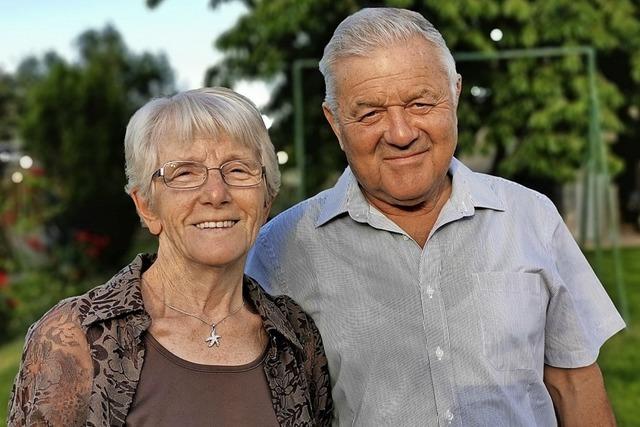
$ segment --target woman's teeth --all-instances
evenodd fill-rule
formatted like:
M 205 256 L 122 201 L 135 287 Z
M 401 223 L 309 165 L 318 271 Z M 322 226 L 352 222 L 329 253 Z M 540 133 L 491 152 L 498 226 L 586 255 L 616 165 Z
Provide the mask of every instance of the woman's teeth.
M 196 226 L 200 229 L 222 228 L 229 228 L 235 225 L 236 221 L 231 221 L 230 220 L 226 221 L 204 222 L 196 224 Z

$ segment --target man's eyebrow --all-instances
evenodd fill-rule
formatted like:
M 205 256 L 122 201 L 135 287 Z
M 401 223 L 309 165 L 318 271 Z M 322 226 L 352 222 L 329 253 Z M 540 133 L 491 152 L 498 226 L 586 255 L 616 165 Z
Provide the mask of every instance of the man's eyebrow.
M 432 98 L 437 97 L 437 93 L 433 88 L 425 87 L 418 91 L 414 92 L 411 93 L 406 99 L 406 101 L 411 101 L 419 98 L 426 97 L 430 97 Z
M 357 100 L 354 106 L 354 109 L 360 108 L 373 107 L 380 107 L 384 103 L 377 99 L 374 99 L 370 100 Z

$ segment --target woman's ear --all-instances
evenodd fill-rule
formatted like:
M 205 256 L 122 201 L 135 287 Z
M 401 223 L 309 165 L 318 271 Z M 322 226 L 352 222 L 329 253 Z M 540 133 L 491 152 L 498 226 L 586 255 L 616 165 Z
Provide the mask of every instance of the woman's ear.
M 162 224 L 158 216 L 154 212 L 150 205 L 149 201 L 142 197 L 138 191 L 139 190 L 133 190 L 130 195 L 136 207 L 138 213 L 148 228 L 151 234 L 157 236 L 161 233 L 162 229 Z
M 263 210 L 264 219 L 263 220 L 261 226 L 265 224 L 267 222 L 272 205 L 272 199 L 271 199 L 267 196 L 264 203 Z

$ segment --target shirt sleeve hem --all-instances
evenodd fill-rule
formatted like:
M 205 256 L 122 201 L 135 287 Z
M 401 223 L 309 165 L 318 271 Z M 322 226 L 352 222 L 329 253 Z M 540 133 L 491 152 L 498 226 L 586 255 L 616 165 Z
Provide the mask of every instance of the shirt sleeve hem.
M 562 368 L 576 368 L 585 367 L 595 363 L 598 357 L 600 349 L 604 343 L 614 335 L 626 327 L 625 322 L 620 318 L 614 319 L 601 326 L 598 331 L 592 342 L 594 345 L 592 349 L 565 352 L 559 351 L 552 352 L 545 357 L 545 364 L 553 367 Z

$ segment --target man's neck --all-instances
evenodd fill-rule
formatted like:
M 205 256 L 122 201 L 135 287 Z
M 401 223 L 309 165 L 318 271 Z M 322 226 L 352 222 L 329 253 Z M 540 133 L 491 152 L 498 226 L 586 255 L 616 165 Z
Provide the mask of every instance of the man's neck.
M 451 177 L 447 175 L 440 186 L 434 191 L 432 196 L 428 197 L 419 204 L 411 206 L 404 206 L 387 203 L 369 196 L 363 192 L 368 201 L 382 213 L 400 227 L 423 248 L 437 220 L 442 209 L 450 197 L 452 189 Z

